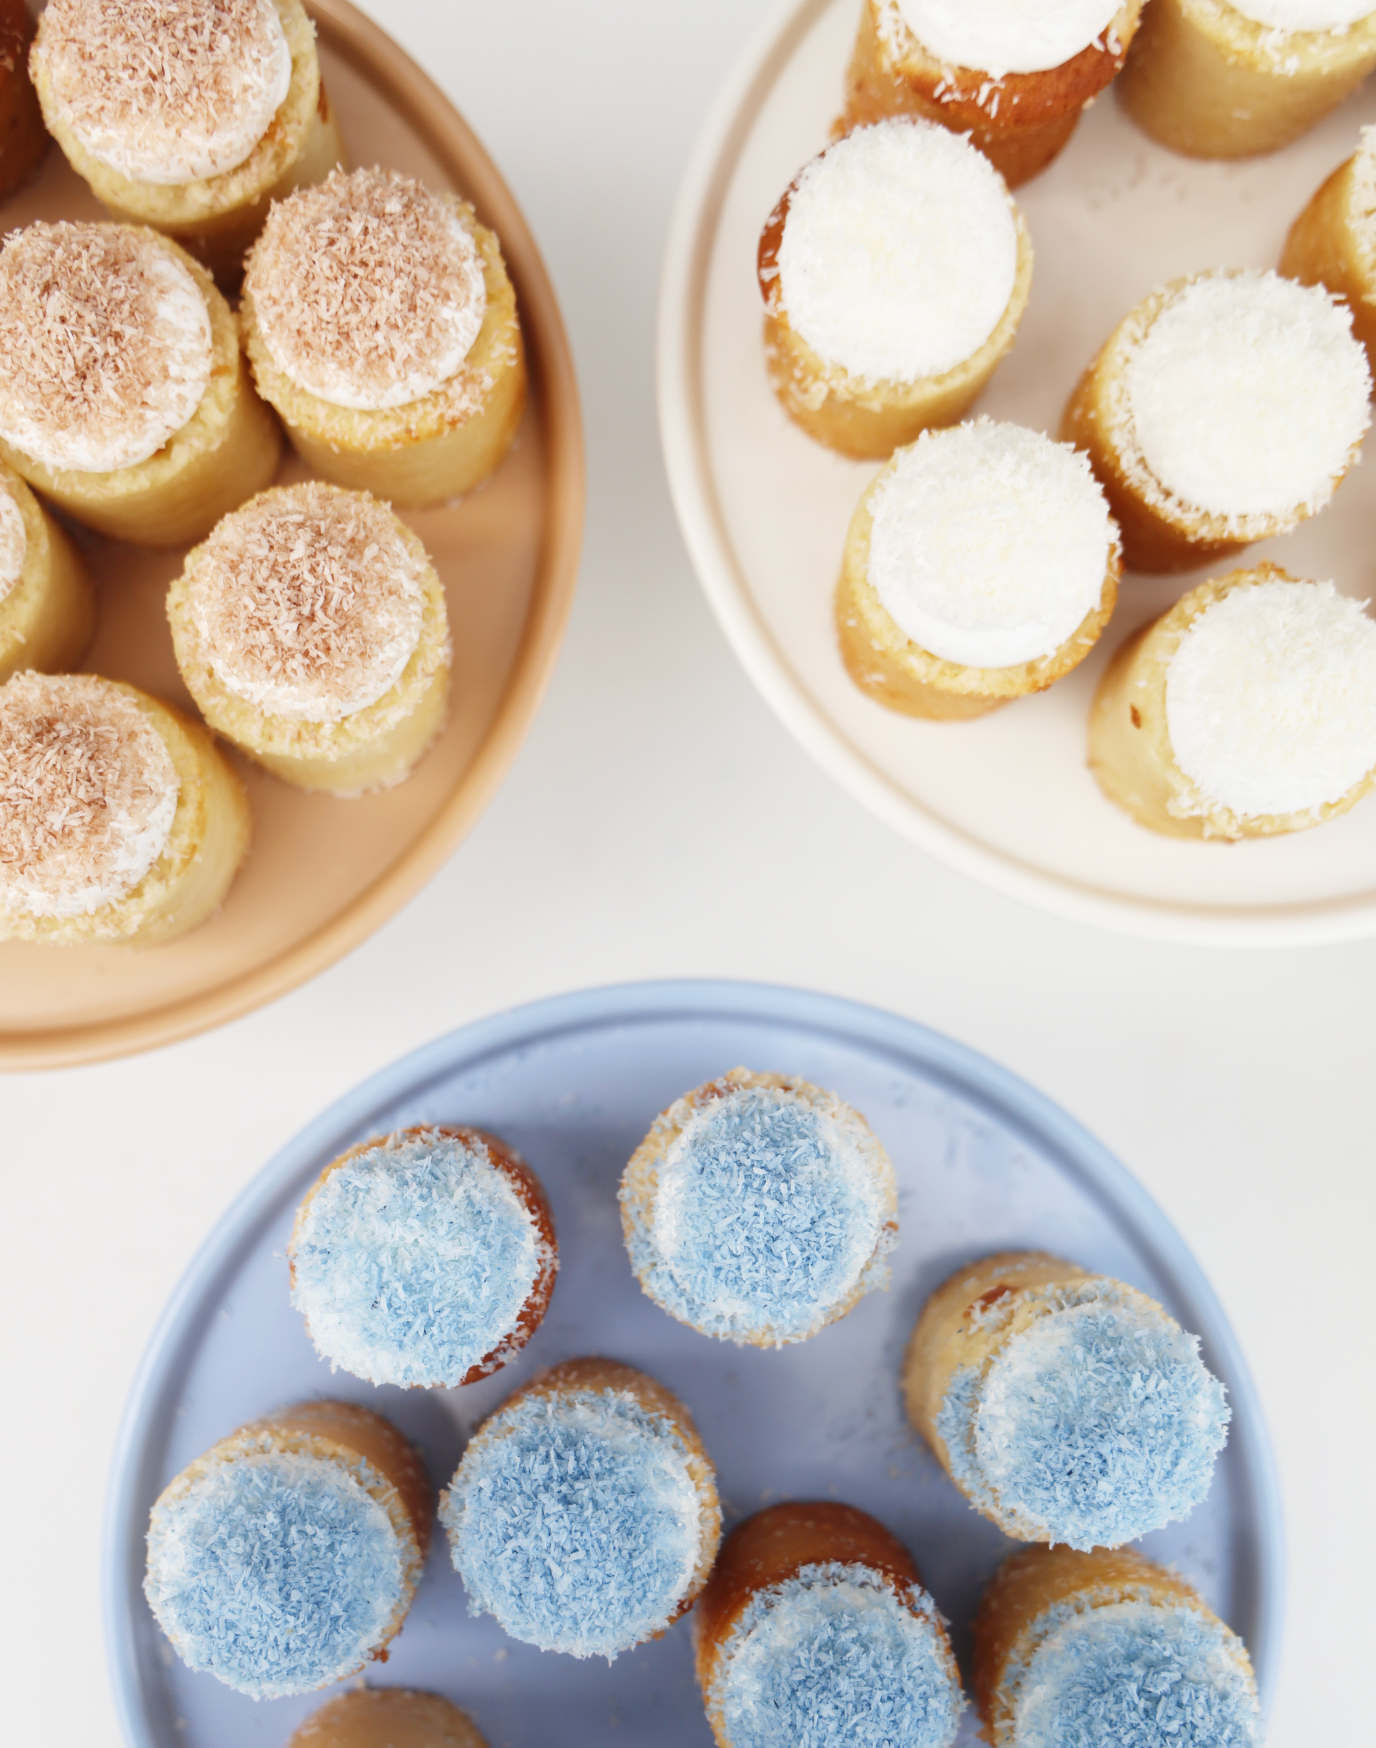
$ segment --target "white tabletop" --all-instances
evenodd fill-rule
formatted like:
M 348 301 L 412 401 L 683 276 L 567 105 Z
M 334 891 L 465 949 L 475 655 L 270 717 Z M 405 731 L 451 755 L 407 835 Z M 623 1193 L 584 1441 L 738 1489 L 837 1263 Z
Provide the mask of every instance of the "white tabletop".
M 668 214 L 689 146 L 720 79 L 770 0 L 700 0 L 686 11 L 638 0 L 364 0 L 371 11 L 443 85 L 492 151 L 542 243 L 572 335 L 584 397 L 590 464 L 587 548 L 569 638 L 547 702 L 510 780 L 469 842 L 411 907 L 341 965 L 275 1006 L 211 1035 L 160 1053 L 82 1070 L 0 1080 L 5 1195 L 3 1309 L 13 1340 L 6 1378 L 0 1635 L 12 1672 L 8 1740 L 115 1745 L 119 1735 L 105 1681 L 98 1573 L 105 1470 L 126 1391 L 163 1301 L 217 1215 L 274 1151 L 325 1104 L 380 1065 L 455 1025 L 532 998 L 592 984 L 669 975 L 737 976 L 813 987 L 894 1009 L 955 1035 L 1020 1073 L 1086 1122 L 1158 1196 L 1211 1276 L 1233 1319 L 1271 1420 L 1285 1490 L 1291 1566 L 1288 1642 L 1271 1748 L 1360 1740 L 1376 1533 L 1367 1497 L 1376 1424 L 1367 1328 L 1376 1204 L 1369 1108 L 1376 944 L 1272 954 L 1163 948 L 1076 929 L 993 896 L 946 872 L 873 821 L 810 764 L 751 689 L 709 616 L 680 543 L 659 460 L 651 364 L 657 279 Z

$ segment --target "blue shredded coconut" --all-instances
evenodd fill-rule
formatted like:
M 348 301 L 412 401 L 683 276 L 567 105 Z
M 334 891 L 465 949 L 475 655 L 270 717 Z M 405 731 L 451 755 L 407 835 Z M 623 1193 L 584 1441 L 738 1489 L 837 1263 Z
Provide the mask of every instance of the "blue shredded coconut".
M 645 1411 L 630 1396 L 601 1390 L 523 1398 L 488 1422 L 468 1449 L 439 1507 L 455 1565 L 467 1588 L 472 1612 L 491 1612 L 510 1636 L 547 1650 L 612 1658 L 668 1625 L 688 1590 L 700 1554 L 700 1503 L 680 1435 L 668 1418 Z
M 1016 1748 L 1257 1748 L 1262 1736 L 1256 1692 L 1234 1636 L 1216 1622 L 1188 1608 L 1127 1601 L 1076 1614 L 1044 1640 L 1031 1659 L 1013 1698 Z
M 748 1086 L 733 1091 L 696 1113 L 667 1153 L 660 1170 L 653 1231 L 636 1230 L 630 1244 L 632 1265 L 652 1296 L 673 1315 L 707 1333 L 739 1342 L 763 1339 L 776 1343 L 801 1340 L 817 1332 L 863 1281 L 866 1288 L 887 1282 L 885 1215 L 870 1160 L 834 1120 L 787 1091 Z
M 955 1374 L 937 1419 L 937 1429 L 947 1446 L 953 1475 L 977 1504 L 992 1511 L 1022 1539 L 1044 1539 L 1082 1549 L 1119 1546 L 1189 1514 L 1209 1490 L 1216 1458 L 1225 1443 L 1230 1416 L 1222 1384 L 1208 1373 L 1198 1355 L 1198 1342 L 1162 1315 L 1149 1316 L 1114 1290 L 1096 1285 L 1093 1298 L 1049 1314 L 1007 1342 L 982 1376 L 967 1368 Z
M 942 1748 L 954 1738 L 964 1700 L 943 1649 L 929 1599 L 916 1587 L 907 1596 L 920 1611 L 916 1616 L 885 1580 L 864 1566 L 827 1563 L 803 1568 L 795 1577 L 756 1595 L 742 1614 L 724 1648 L 708 1704 L 718 1712 L 733 1748 Z
M 307 1692 L 354 1672 L 381 1642 L 403 1597 L 402 1550 L 386 1511 L 354 1477 L 325 1459 L 267 1452 L 244 1456 L 209 1468 L 186 1490 L 153 1509 L 144 1592 L 160 1624 L 187 1665 L 259 1700 Z
M 294 1280 L 292 1302 L 306 1317 L 315 1344 L 332 1365 L 373 1382 L 410 1386 L 453 1386 L 511 1336 L 543 1263 L 535 1222 L 484 1147 L 438 1133 L 379 1144 L 330 1174 L 311 1199 L 292 1249 Z

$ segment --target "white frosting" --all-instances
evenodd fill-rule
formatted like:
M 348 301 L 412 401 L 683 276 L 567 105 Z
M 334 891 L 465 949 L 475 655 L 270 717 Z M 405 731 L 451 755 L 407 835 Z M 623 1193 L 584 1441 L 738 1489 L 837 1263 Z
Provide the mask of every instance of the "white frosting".
M 1243 818 L 1304 812 L 1338 800 L 1376 766 L 1376 625 L 1355 600 L 1337 594 L 1332 584 L 1279 580 L 1235 588 L 1207 608 L 1185 635 L 1168 668 L 1166 684 L 1167 726 L 1175 759 L 1206 800 Z
M 778 257 L 780 299 L 791 326 L 822 359 L 864 379 L 903 383 L 941 375 L 967 360 L 990 338 L 1007 308 L 1018 271 L 1018 238 L 1013 206 L 1002 180 L 986 158 L 965 140 L 932 123 L 890 121 L 855 131 L 808 165 L 792 192 Z
M 224 174 L 243 163 L 262 139 L 289 91 L 292 69 L 290 51 L 274 0 L 201 0 L 141 0 L 133 8 L 124 0 L 63 0 L 36 51 L 49 73 L 51 98 L 64 122 L 93 158 L 116 173 L 150 185 L 176 185 Z
M 1307 288 L 1273 273 L 1206 274 L 1186 286 L 1164 307 L 1126 365 L 1125 385 L 1140 454 L 1158 483 L 1191 509 L 1224 515 L 1282 516 L 1326 502 L 1369 423 L 1370 376 L 1364 349 L 1351 335 L 1351 314 L 1321 287 Z
M 9 492 L 0 487 L 0 602 L 7 597 L 19 580 L 22 573 L 27 554 L 27 536 L 22 513 Z
M 166 785 L 147 819 L 139 822 L 122 815 L 113 822 L 110 835 L 109 858 L 102 877 L 93 879 L 78 891 L 58 896 L 51 893 L 41 879 L 28 891 L 21 887 L 18 894 L 21 905 L 33 914 L 61 918 L 84 915 L 123 898 L 136 888 L 166 849 L 179 800 L 179 786 L 171 760 L 163 749 Z
M 925 433 L 881 478 L 868 503 L 873 519 L 868 574 L 883 606 L 909 638 L 934 655 L 972 668 L 998 669 L 1049 656 L 1066 642 L 1100 601 L 1116 535 L 1103 494 L 1082 454 L 1029 429 L 982 419 L 952 429 Z
M 1234 10 L 1252 21 L 1289 32 L 1316 32 L 1343 29 L 1372 13 L 1371 0 L 1227 0 Z
M 1007 72 L 1028 73 L 1059 67 L 1098 39 L 1121 9 L 1124 0 L 897 0 L 899 11 L 914 36 L 935 59 L 967 69 L 985 71 L 998 78 Z

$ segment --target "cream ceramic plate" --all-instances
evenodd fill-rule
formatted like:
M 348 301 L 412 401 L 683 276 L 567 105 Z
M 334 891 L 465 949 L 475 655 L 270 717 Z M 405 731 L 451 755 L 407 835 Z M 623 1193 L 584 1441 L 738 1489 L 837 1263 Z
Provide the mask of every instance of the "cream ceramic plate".
M 306 0 L 318 30 L 324 78 L 354 164 L 381 163 L 467 195 L 500 237 L 518 298 L 531 373 L 531 398 L 515 448 L 489 485 L 464 502 L 405 515 L 429 550 L 446 587 L 455 651 L 453 702 L 448 729 L 408 781 L 387 793 L 345 801 L 295 790 L 244 764 L 255 820 L 254 847 L 219 916 L 179 941 L 149 949 L 0 945 L 0 1069 L 36 1068 L 96 1059 L 161 1044 L 233 1018 L 295 987 L 368 937 L 433 875 L 475 822 L 508 769 L 534 716 L 559 648 L 576 580 L 583 511 L 583 447 L 572 360 L 552 289 L 525 220 L 488 156 L 441 92 L 392 41 L 344 0 Z M 82 538 L 100 589 L 100 631 L 85 668 L 129 681 L 194 711 L 177 673 L 162 601 L 183 556 Z M 104 217 L 93 198 L 53 148 L 36 178 L 0 214 L 6 231 L 40 219 Z M 293 459 L 280 478 L 308 477 Z
M 1227 844 L 1165 840 L 1137 827 L 1102 798 L 1085 765 L 1085 723 L 1092 691 L 1109 650 L 1199 580 L 1127 578 L 1115 619 L 1094 658 L 1049 692 L 972 723 L 930 724 L 895 716 L 857 692 L 841 668 L 829 609 L 849 516 L 877 465 L 844 461 L 789 424 L 765 381 L 754 257 L 761 224 L 800 166 L 827 144 L 859 15 L 859 0 L 792 0 L 775 13 L 735 70 L 700 138 L 681 191 L 664 269 L 659 336 L 660 418 L 669 477 L 686 541 L 707 595 L 735 650 L 768 702 L 817 761 L 852 794 L 927 852 L 989 886 L 1069 918 L 1163 939 L 1241 945 L 1317 942 L 1376 933 L 1376 798 L 1321 829 L 1279 840 Z M 1359 126 L 1376 118 L 1376 85 L 1359 94 L 1298 144 L 1275 156 L 1236 164 L 1197 163 L 1160 150 L 1130 124 L 1110 93 L 1087 114 L 1065 154 L 1018 194 L 1037 248 L 1032 298 L 1016 344 L 978 410 L 1054 432 L 1078 374 L 1127 309 L 1163 280 L 1216 265 L 1274 267 L 1289 225 L 1327 174 L 1356 148 Z M 1369 533 L 1376 524 L 1376 467 L 1366 465 L 1346 482 L 1327 512 L 1293 534 L 1250 550 L 1366 600 L 1376 583 Z

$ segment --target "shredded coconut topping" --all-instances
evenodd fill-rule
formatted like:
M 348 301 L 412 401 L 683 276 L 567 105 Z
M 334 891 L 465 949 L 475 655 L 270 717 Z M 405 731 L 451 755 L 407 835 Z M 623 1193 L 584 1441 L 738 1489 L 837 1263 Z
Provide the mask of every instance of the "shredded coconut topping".
M 10 593 L 19 580 L 27 557 L 27 535 L 22 513 L 8 490 L 0 484 L 0 603 Z
M 1226 1627 L 1193 1609 L 1144 1601 L 1123 1601 L 1076 1611 L 1071 1605 L 1052 1612 L 1063 1615 L 1032 1655 L 1016 1690 L 1012 1739 L 1021 1748 L 1172 1748 L 1254 1748 L 1263 1740 L 1258 1698 L 1238 1640 Z
M 932 122 L 892 120 L 851 132 L 805 168 L 791 192 L 778 258 L 778 296 L 792 328 L 822 359 L 862 379 L 904 383 L 942 375 L 973 356 L 989 340 L 1009 305 L 1017 275 L 1018 235 L 1012 202 L 998 172 L 974 145 Z
M 147 460 L 192 418 L 209 384 L 213 358 L 210 313 L 192 273 L 149 232 L 107 224 L 38 223 L 8 237 L 0 254 L 0 435 L 27 456 L 53 469 L 107 473 Z
M 190 613 L 214 673 L 227 690 L 271 715 L 292 720 L 339 721 L 380 700 L 398 681 L 419 643 L 424 600 L 419 570 L 391 508 L 370 496 L 315 481 L 265 492 L 225 518 L 187 561 Z
M 984 71 L 999 79 L 1008 72 L 1029 73 L 1058 67 L 1085 49 L 1105 31 L 1120 10 L 1124 0 L 897 0 L 899 11 L 914 36 L 935 59 L 969 70 Z
M 1135 434 L 1143 459 L 1158 483 L 1188 507 L 1225 516 L 1282 516 L 1327 502 L 1369 424 L 1371 381 L 1365 351 L 1351 333 L 1351 312 L 1321 288 L 1305 287 L 1269 271 L 1205 274 L 1180 289 L 1162 308 L 1126 364 L 1126 388 Z
M 1304 32 L 1341 31 L 1373 12 L 1371 0 L 1227 0 L 1233 10 L 1253 21 L 1285 32 Z
M 158 1621 L 189 1668 L 208 1672 L 238 1691 L 262 1700 L 307 1692 L 349 1675 L 381 1644 L 404 1594 L 402 1549 L 387 1511 L 341 1463 L 320 1457 L 268 1451 L 249 1453 L 210 1466 L 189 1488 L 155 1506 L 150 1524 L 145 1592 Z
M 267 131 L 291 84 L 291 55 L 274 0 L 48 0 L 32 55 L 64 119 L 85 149 L 101 164 L 132 180 L 159 185 L 180 184 L 229 172 L 247 159 Z
M 721 1717 L 733 1748 L 942 1748 L 954 1739 L 964 1701 L 930 1597 L 916 1585 L 899 1592 L 885 1577 L 860 1564 L 821 1563 L 803 1567 L 793 1578 L 755 1594 L 737 1620 L 718 1660 L 708 1703 Z
M 1198 1342 L 1159 1310 L 1128 1300 L 1116 1283 L 1093 1279 L 1053 1295 L 1035 1289 L 1048 1307 L 1028 1328 L 1006 1340 L 983 1369 L 963 1368 L 954 1375 L 936 1421 L 955 1478 L 971 1497 L 1024 1540 L 1046 1539 L 1081 1549 L 1118 1546 L 1188 1515 L 1207 1493 L 1230 1418 L 1221 1384 L 1209 1374 L 1198 1355 Z
M 437 389 L 456 374 L 479 335 L 487 306 L 483 267 L 473 235 L 458 211 L 417 182 L 393 172 L 363 169 L 347 175 L 337 170 L 322 184 L 299 191 L 273 205 L 261 237 L 250 256 L 245 282 L 266 347 L 277 365 L 297 387 L 339 406 L 376 411 L 409 403 Z
M 455 1566 L 465 1582 L 473 1612 L 491 1612 L 510 1636 L 545 1650 L 611 1659 L 667 1627 L 686 1596 L 701 1554 L 701 1504 L 680 1432 L 666 1416 L 646 1411 L 628 1392 L 584 1389 L 523 1397 L 494 1415 L 473 1440 L 439 1506 Z
M 0 907 L 46 917 L 83 916 L 124 897 L 138 886 L 166 847 L 177 806 L 179 783 L 172 760 L 156 729 L 129 695 L 93 675 L 49 676 L 29 672 L 17 675 L 0 690 Z
M 1277 580 L 1234 588 L 1210 605 L 1185 634 L 1169 666 L 1166 681 L 1167 726 L 1175 759 L 1206 800 L 1241 817 L 1303 813 L 1337 801 L 1376 767 L 1376 624 L 1355 600 L 1338 594 L 1332 583 Z
M 659 1167 L 648 1231 L 634 1226 L 629 1247 L 633 1266 L 648 1290 L 669 1312 L 707 1334 L 740 1342 L 781 1344 L 810 1338 L 861 1291 L 886 1285 L 892 1243 L 877 1144 L 862 1119 L 838 1101 L 830 1112 L 785 1089 L 746 1085 L 704 1104 L 689 1117 Z
M 331 1172 L 312 1197 L 292 1243 L 293 1304 L 306 1316 L 313 1341 L 330 1363 L 376 1384 L 451 1388 L 514 1335 L 518 1319 L 549 1257 L 533 1218 L 482 1142 L 434 1132 L 390 1137 Z
M 1104 497 L 1084 454 L 1032 430 L 983 418 L 952 429 L 927 432 L 896 458 L 871 495 L 870 579 L 886 611 L 913 642 L 940 658 L 983 670 L 1008 667 L 1049 656 L 1067 642 L 1099 601 L 1118 538 Z

